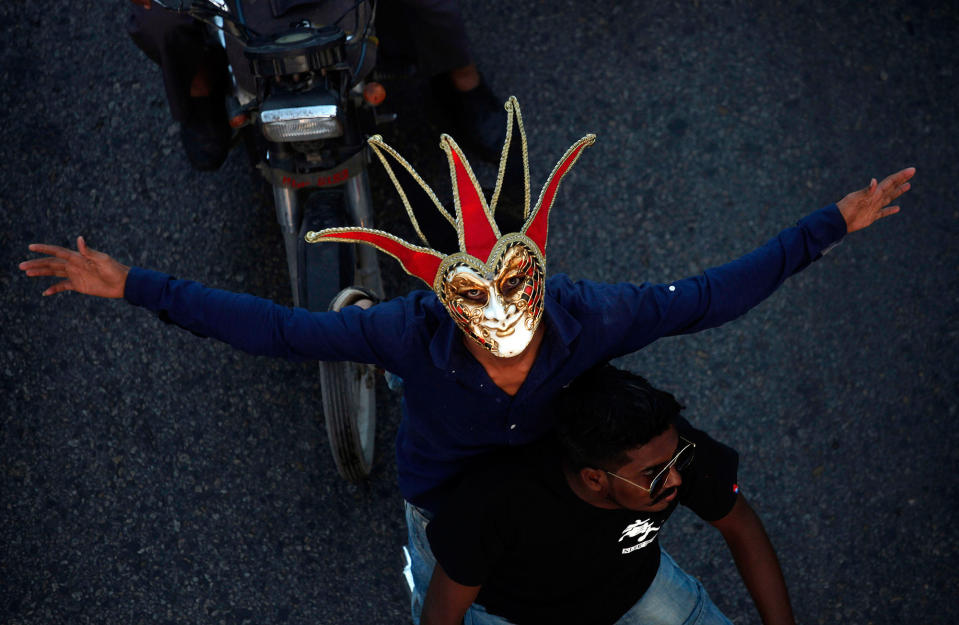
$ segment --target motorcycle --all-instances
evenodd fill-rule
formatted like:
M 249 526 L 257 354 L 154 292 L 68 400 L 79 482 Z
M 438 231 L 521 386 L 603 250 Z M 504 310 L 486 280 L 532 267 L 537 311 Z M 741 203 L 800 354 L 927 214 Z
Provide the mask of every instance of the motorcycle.
M 255 166 L 272 187 L 276 216 L 283 235 L 294 305 L 313 311 L 337 310 L 365 299 L 375 302 L 383 291 L 378 259 L 372 247 L 359 245 L 310 245 L 305 242 L 305 233 L 333 227 L 350 226 L 373 227 L 373 210 L 368 176 L 369 154 L 365 140 L 372 128 L 394 118 L 380 114 L 376 107 L 382 99 L 382 87 L 365 81 L 375 62 L 376 40 L 373 31 L 375 8 L 373 0 L 304 3 L 293 0 L 294 9 L 279 18 L 262 16 L 262 1 L 258 6 L 246 0 L 153 0 L 154 5 L 203 21 L 227 55 L 232 89 L 226 106 L 231 126 L 244 138 Z M 375 369 L 370 365 L 348 362 L 321 362 L 319 366 L 324 418 L 333 457 L 340 475 L 353 483 L 367 478 L 372 464 L 375 427 Z M 261 14 L 254 30 L 243 13 L 258 10 Z

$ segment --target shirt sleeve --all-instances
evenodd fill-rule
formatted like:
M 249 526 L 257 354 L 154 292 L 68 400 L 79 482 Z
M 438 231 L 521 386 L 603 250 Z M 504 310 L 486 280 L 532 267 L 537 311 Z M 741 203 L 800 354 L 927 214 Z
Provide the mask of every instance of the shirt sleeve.
M 301 308 L 289 308 L 255 296 L 209 288 L 197 282 L 177 279 L 162 273 L 133 267 L 128 276 L 124 296 L 129 303 L 157 312 L 161 318 L 180 326 L 200 336 L 216 338 L 249 353 L 298 360 L 353 361 L 371 363 L 396 371 L 402 369 L 401 363 L 395 362 L 397 354 L 401 354 L 412 306 L 402 298 L 379 304 L 367 310 L 352 306 L 337 312 L 311 312 Z
M 738 468 L 738 453 L 731 448 L 714 440 L 707 434 L 694 428 L 684 419 L 680 417 L 675 424 L 680 435 L 696 444 L 694 460 L 682 473 L 683 482 L 679 489 L 679 502 L 690 509 L 705 521 L 712 522 L 722 518 L 730 512 L 738 496 L 737 472 Z
M 742 315 L 773 293 L 784 280 L 802 270 L 839 242 L 846 232 L 846 226 L 837 206 L 833 204 L 812 213 L 750 253 L 728 263 L 706 270 L 703 274 L 664 284 L 601 284 L 585 281 L 576 283 L 575 292 L 583 311 L 591 311 L 593 316 L 585 326 L 588 331 L 597 333 L 593 340 L 611 345 L 610 357 L 620 356 L 637 350 L 660 337 L 695 332 L 719 326 Z

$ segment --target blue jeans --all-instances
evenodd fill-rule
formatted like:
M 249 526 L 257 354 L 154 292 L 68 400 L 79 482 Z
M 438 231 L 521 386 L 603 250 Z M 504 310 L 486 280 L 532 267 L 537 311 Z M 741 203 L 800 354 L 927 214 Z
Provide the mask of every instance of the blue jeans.
M 711 600 L 700 582 L 681 569 L 665 551 L 661 550 L 660 566 L 652 583 L 638 602 L 617 621 L 615 625 L 732 625 Z M 408 546 L 414 583 L 411 606 L 413 624 L 418 625 L 423 603 L 435 563 L 426 534 L 426 526 L 430 520 L 422 510 L 406 502 L 406 517 L 408 529 Z M 481 605 L 473 604 L 464 617 L 464 625 L 512 625 L 507 619 L 488 613 Z
M 661 549 L 660 565 L 653 582 L 638 602 L 617 621 L 615 625 L 732 625 L 730 621 L 722 614 L 709 597 L 701 583 L 679 567 L 666 551 Z
M 408 502 L 404 502 L 407 527 L 408 531 L 408 547 L 413 583 L 411 602 L 411 613 L 413 625 L 419 625 L 422 608 L 426 593 L 436 562 L 429 545 L 426 530 L 429 520 L 424 511 Z

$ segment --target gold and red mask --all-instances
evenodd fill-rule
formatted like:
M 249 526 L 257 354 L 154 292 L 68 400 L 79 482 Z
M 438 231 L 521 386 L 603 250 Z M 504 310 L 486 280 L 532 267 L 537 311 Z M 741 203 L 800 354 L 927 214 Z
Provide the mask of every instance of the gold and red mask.
M 398 191 L 415 231 L 426 247 L 412 244 L 386 232 L 364 228 L 334 228 L 306 234 L 307 242 L 336 241 L 367 243 L 396 258 L 407 272 L 430 285 L 457 325 L 465 334 L 496 356 L 511 357 L 522 353 L 532 339 L 543 313 L 548 216 L 561 181 L 580 155 L 583 148 L 594 143 L 595 135 L 587 135 L 570 147 L 551 173 L 535 207 L 530 211 L 529 175 L 525 132 L 517 99 L 511 97 L 506 103 L 507 133 L 494 192 L 489 204 L 459 146 L 447 135 L 441 135 L 441 147 L 447 154 L 453 186 L 455 217 L 444 208 L 430 188 L 405 160 L 377 136 L 369 138 L 369 144 L 382 163 Z M 458 249 L 445 254 L 431 247 L 420 226 L 421 221 L 436 220 L 436 214 L 417 218 L 418 206 L 432 204 L 455 233 Z M 498 205 L 503 214 L 521 214 L 523 222 L 519 230 L 502 235 L 495 219 Z M 522 162 L 522 175 L 507 174 L 507 164 Z M 387 155 L 401 167 L 394 170 Z M 418 204 L 410 199 L 424 199 Z

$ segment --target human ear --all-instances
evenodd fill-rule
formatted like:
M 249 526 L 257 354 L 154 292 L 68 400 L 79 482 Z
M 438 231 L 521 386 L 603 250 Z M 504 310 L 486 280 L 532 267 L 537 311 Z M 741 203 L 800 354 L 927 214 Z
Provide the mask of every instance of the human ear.
M 608 487 L 607 477 L 605 471 L 589 467 L 585 467 L 580 470 L 580 476 L 581 480 L 586 486 L 590 490 L 594 492 L 601 493 L 606 491 Z

